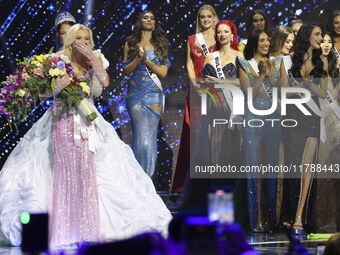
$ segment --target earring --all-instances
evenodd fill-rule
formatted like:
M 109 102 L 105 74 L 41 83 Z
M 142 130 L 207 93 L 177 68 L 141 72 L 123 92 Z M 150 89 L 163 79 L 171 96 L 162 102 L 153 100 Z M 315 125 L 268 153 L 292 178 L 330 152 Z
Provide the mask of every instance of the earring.
M 153 26 L 152 31 L 155 31 L 155 27 L 154 28 Z
M 233 42 L 233 36 L 231 39 L 231 42 Z
M 215 29 L 216 22 L 214 20 L 213 22 L 213 26 L 212 24 L 213 29 Z

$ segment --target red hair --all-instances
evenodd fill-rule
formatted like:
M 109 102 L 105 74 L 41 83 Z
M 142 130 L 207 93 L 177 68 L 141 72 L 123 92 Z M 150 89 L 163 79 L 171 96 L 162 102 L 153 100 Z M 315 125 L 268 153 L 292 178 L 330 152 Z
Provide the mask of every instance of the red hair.
M 218 50 L 220 48 L 219 41 L 218 43 L 217 36 L 217 30 L 219 26 L 219 25 L 224 24 L 230 27 L 231 31 L 233 35 L 233 40 L 230 44 L 231 48 L 233 48 L 235 50 L 239 51 L 238 48 L 238 40 L 237 29 L 235 25 L 232 21 L 228 20 L 222 20 L 218 22 L 215 27 L 215 40 L 217 43 Z

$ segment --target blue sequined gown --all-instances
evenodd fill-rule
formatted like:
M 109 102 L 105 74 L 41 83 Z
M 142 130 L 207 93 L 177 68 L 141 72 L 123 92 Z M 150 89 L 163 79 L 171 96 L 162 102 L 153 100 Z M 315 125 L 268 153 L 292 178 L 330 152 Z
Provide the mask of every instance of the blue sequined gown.
M 149 76 L 143 61 L 140 61 L 138 65 L 129 78 L 127 90 L 131 95 L 126 97 L 126 102 L 127 108 L 132 124 L 133 140 L 133 144 L 132 146 L 135 157 L 144 170 L 153 180 L 156 185 L 156 174 L 155 170 L 157 157 L 157 129 L 161 114 L 150 107 L 150 105 L 155 105 L 161 108 L 163 107 L 163 93 Z M 160 62 L 156 56 L 154 50 L 146 50 L 147 58 L 155 64 L 160 65 Z M 123 61 L 123 68 L 124 68 L 131 63 L 135 56 L 127 60 Z M 166 60 L 165 65 L 169 68 L 170 66 L 170 62 Z
M 272 166 L 277 166 L 279 163 L 279 150 L 281 139 L 281 126 L 277 120 L 272 128 L 272 123 L 265 120 L 266 119 L 277 119 L 281 120 L 281 116 L 278 110 L 279 106 L 277 108 L 275 112 L 270 115 L 263 116 L 252 114 L 246 104 L 244 118 L 246 124 L 242 129 L 243 144 L 242 148 L 245 155 L 245 166 L 259 166 L 258 157 L 258 150 L 262 141 L 266 141 L 268 162 Z M 255 228 L 258 222 L 258 177 L 263 178 L 257 173 L 249 173 L 247 181 L 248 187 L 248 206 L 250 221 L 251 230 Z M 277 193 L 277 176 L 271 175 L 268 181 L 267 194 L 264 194 L 265 188 L 262 180 L 262 200 L 262 208 L 268 208 L 269 212 L 269 223 L 271 228 L 273 228 L 275 224 Z M 259 91 L 253 102 L 254 109 L 263 110 L 271 108 L 273 102 L 267 97 L 265 99 Z M 250 70 L 250 65 L 248 61 L 241 58 L 237 58 L 237 68 L 242 68 L 247 74 L 252 85 L 255 84 L 257 77 L 252 74 Z M 273 76 L 274 80 L 277 80 L 278 78 L 282 57 L 281 56 L 273 60 L 275 67 L 275 72 Z M 252 127 L 247 124 L 247 122 L 253 119 L 263 120 L 264 124 L 262 127 Z

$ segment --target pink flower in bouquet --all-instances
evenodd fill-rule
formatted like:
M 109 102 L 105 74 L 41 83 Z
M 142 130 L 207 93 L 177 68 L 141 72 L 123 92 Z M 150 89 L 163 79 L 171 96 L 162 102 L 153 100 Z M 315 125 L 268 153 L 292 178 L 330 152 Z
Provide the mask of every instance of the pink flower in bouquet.
M 33 73 L 36 78 L 40 77 L 43 78 L 44 78 L 43 69 L 42 70 L 42 65 L 37 68 L 33 69 Z
M 23 73 L 22 75 L 22 79 L 25 80 L 25 81 L 30 79 L 30 77 L 28 73 Z

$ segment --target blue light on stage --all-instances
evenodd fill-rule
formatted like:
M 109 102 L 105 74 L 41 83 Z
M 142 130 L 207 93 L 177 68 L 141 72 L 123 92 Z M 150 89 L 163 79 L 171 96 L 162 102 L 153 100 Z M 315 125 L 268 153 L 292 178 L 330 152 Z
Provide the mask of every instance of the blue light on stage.
M 21 9 L 25 4 L 28 1 L 26 0 L 20 0 L 11 13 L 2 25 L 1 24 L 0 31 L 0 37 L 2 37 L 7 28 L 11 25 L 12 22 L 15 18 Z

